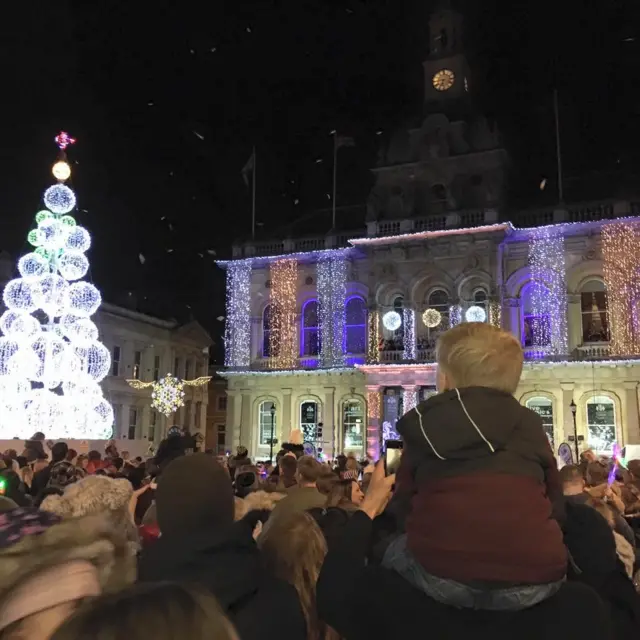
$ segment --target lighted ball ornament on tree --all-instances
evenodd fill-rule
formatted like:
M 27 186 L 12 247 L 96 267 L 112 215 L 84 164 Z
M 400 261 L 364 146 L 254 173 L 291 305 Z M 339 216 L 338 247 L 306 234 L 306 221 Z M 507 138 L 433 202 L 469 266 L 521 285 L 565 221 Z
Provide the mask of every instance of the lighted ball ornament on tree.
M 20 277 L 8 282 L 2 295 L 7 309 L 0 318 L 0 433 L 0 437 L 27 439 L 36 431 L 45 432 L 49 438 L 109 439 L 113 430 L 113 409 L 103 396 L 99 383 L 108 373 L 110 366 L 110 353 L 98 339 L 98 329 L 90 318 L 100 306 L 101 296 L 95 286 L 82 280 L 90 266 L 84 253 L 90 248 L 90 236 L 69 214 L 76 206 L 76 194 L 63 183 L 72 174 L 63 149 L 76 141 L 63 132 L 55 138 L 61 153 L 51 172 L 59 182 L 46 190 L 43 197 L 45 208 L 36 215 L 36 228 L 29 232 L 28 240 L 35 250 L 19 258 L 18 265 Z

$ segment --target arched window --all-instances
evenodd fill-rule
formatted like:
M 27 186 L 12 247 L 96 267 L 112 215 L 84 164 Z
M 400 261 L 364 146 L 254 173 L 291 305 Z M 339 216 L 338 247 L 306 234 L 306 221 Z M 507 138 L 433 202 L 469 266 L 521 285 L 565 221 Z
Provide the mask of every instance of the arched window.
M 482 288 L 474 290 L 473 299 L 473 304 L 480 307 L 484 309 L 484 310 L 488 317 L 488 296 L 486 290 Z
M 303 401 L 300 406 L 300 427 L 305 442 L 315 442 L 317 439 L 317 430 L 319 419 L 318 403 L 313 401 Z
M 343 405 L 343 450 L 361 454 L 364 452 L 365 434 L 366 429 L 365 425 L 364 404 L 361 400 L 353 399 L 346 401 Z
M 530 398 L 526 402 L 526 407 L 536 412 L 540 417 L 543 424 L 543 428 L 553 450 L 554 448 L 554 425 L 553 406 L 552 401 L 548 398 L 539 396 Z
M 594 395 L 587 400 L 586 405 L 588 440 L 588 446 L 599 454 L 611 454 L 613 445 L 616 440 L 616 415 L 614 402 L 610 397 Z
M 427 301 L 427 307 L 435 309 L 441 314 L 442 320 L 440 325 L 434 328 L 435 331 L 440 331 L 447 330 L 450 324 L 449 319 L 450 304 L 449 295 L 444 289 L 436 289 L 429 294 Z
M 367 321 L 367 311 L 365 302 L 362 298 L 355 296 L 348 299 L 345 306 L 345 327 L 344 350 L 346 354 L 353 355 L 364 354 L 366 351 L 366 343 L 367 333 L 366 329 Z
M 543 285 L 530 282 L 522 289 L 521 298 L 523 315 L 522 322 L 522 343 L 524 347 L 548 347 L 551 343 L 551 320 L 549 312 L 541 309 L 540 301 L 549 296 L 549 292 Z
M 259 439 L 260 445 L 270 445 L 271 438 L 275 437 L 274 429 L 275 417 L 275 404 L 271 401 L 265 401 L 259 404 Z
M 319 306 L 317 300 L 311 300 L 304 304 L 302 312 L 301 355 L 306 356 L 318 356 L 321 349 L 321 342 L 319 324 Z
M 591 280 L 584 285 L 581 291 L 582 337 L 583 343 L 608 342 L 610 338 L 609 331 L 609 322 L 607 310 L 606 289 L 605 285 L 602 281 L 596 280 Z
M 262 351 L 263 357 L 270 357 L 275 354 L 271 353 L 270 339 L 271 327 L 271 305 L 269 305 L 264 308 L 262 323 Z
M 398 296 L 394 299 L 393 306 L 393 310 L 397 312 L 402 318 L 402 323 L 398 329 L 393 332 L 393 339 L 395 342 L 394 346 L 396 350 L 402 350 L 404 347 L 403 343 L 404 333 L 404 300 L 403 296 Z

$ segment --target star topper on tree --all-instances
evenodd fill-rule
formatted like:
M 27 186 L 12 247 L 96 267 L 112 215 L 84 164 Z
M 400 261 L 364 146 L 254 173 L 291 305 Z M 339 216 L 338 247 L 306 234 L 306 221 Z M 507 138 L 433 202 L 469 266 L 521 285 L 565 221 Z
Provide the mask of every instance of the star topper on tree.
M 0 318 L 0 426 L 0 438 L 29 438 L 36 430 L 46 433 L 49 438 L 109 439 L 113 430 L 113 409 L 103 396 L 99 382 L 109 373 L 110 353 L 98 339 L 98 329 L 90 318 L 101 305 L 101 294 L 94 285 L 82 280 L 90 267 L 85 253 L 91 245 L 90 235 L 70 214 L 76 207 L 76 194 L 64 183 L 72 173 L 63 150 L 75 141 L 63 132 L 55 138 L 61 152 L 51 170 L 58 182 L 47 189 L 43 197 L 45 208 L 34 217 L 37 225 L 26 237 L 34 249 L 18 260 L 19 277 L 7 283 L 2 296 L 7 309 Z
M 149 382 L 145 382 L 135 379 L 128 379 L 127 382 L 132 388 L 139 389 L 152 388 L 152 407 L 168 417 L 184 405 L 184 386 L 191 386 L 195 387 L 206 385 L 211 380 L 211 376 L 204 376 L 191 380 L 182 380 L 169 373 L 164 377 L 157 381 Z

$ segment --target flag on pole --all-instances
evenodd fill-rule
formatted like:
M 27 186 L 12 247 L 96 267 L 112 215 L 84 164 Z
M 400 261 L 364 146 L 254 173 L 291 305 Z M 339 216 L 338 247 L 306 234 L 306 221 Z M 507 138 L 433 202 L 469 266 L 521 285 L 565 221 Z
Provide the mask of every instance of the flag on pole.
M 353 138 L 348 136 L 342 136 L 335 134 L 335 143 L 336 149 L 343 147 L 350 147 L 355 146 L 355 142 Z
M 241 173 L 247 187 L 249 186 L 249 175 L 254 172 L 255 166 L 255 148 L 251 155 L 241 171 Z

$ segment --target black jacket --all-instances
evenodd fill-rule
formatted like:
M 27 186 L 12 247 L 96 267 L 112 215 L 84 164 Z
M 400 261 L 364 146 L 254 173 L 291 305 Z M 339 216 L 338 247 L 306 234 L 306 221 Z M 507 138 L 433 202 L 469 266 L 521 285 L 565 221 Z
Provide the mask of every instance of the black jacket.
M 263 640 L 267 638 L 285 638 L 289 640 L 306 640 L 306 626 L 297 594 L 294 588 L 270 575 L 263 567 L 261 555 L 251 535 L 252 529 L 241 521 L 225 532 L 215 531 L 198 531 L 180 536 L 163 535 L 147 549 L 143 550 L 139 563 L 139 582 L 150 582 L 167 580 L 201 585 L 213 593 L 236 627 L 239 637 L 243 640 Z
M 317 585 L 317 603 L 319 617 L 338 632 L 346 640 L 388 640 L 392 638 L 427 638 L 431 640 L 451 640 L 461 638 L 472 638 L 479 640 L 582 640 L 587 637 L 610 640 L 610 628 L 605 607 L 596 593 L 589 586 L 569 582 L 552 598 L 528 610 L 517 612 L 502 612 L 461 610 L 438 603 L 413 587 L 396 573 L 378 566 L 364 563 L 372 532 L 372 521 L 362 512 L 356 512 L 346 525 L 339 541 L 329 548 Z

